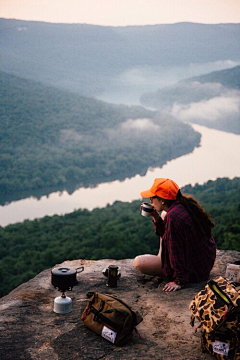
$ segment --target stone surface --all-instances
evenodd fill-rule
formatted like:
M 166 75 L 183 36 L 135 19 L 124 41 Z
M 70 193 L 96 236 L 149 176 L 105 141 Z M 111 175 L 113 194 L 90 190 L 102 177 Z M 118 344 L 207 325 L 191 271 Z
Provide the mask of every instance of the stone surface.
M 73 300 L 72 313 L 61 315 L 53 312 L 54 299 L 61 294 L 51 285 L 51 268 L 44 271 L 28 282 L 21 285 L 6 296 L 0 299 L 0 360 L 72 360 L 103 359 L 107 360 L 126 359 L 179 359 L 184 360 L 191 359 L 212 359 L 211 355 L 201 352 L 200 345 L 200 333 L 195 334 L 194 329 L 190 325 L 190 317 L 189 304 L 194 295 L 207 283 L 189 284 L 180 291 L 168 293 L 163 292 L 162 288 L 165 283 L 156 278 L 141 275 L 133 268 L 131 259 L 119 260 L 118 261 L 106 259 L 97 261 L 80 260 L 72 261 L 67 261 L 61 264 L 68 267 L 75 268 L 83 265 L 85 269 L 78 277 L 79 284 L 66 294 Z M 92 332 L 81 323 L 80 316 L 88 301 L 86 294 L 89 290 L 102 293 L 114 294 L 136 309 L 143 315 L 143 321 L 137 327 L 142 339 L 134 332 L 132 340 L 124 346 L 117 347 Z M 240 253 L 235 251 L 218 251 L 216 261 L 210 276 L 212 278 L 219 275 L 225 276 L 226 264 L 240 259 Z M 101 271 L 110 264 L 116 264 L 121 267 L 121 277 L 116 288 L 106 287 L 107 279 Z

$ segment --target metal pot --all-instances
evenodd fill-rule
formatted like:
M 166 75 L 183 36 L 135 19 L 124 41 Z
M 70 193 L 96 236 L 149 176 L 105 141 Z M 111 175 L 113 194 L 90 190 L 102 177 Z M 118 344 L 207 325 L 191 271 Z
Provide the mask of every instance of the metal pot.
M 59 290 L 59 291 L 64 292 L 68 290 L 72 290 L 73 286 L 77 285 L 78 282 L 77 277 L 77 273 L 83 272 L 84 268 L 85 267 L 80 267 L 76 269 L 73 269 L 65 267 L 58 267 L 60 268 L 55 268 L 51 270 L 51 282 L 53 286 Z

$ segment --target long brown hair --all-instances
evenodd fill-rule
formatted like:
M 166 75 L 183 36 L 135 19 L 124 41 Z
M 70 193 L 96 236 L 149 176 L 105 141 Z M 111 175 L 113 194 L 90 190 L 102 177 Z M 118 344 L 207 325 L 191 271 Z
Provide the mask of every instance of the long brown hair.
M 212 235 L 212 230 L 215 226 L 215 225 L 214 221 L 209 213 L 207 213 L 197 200 L 192 195 L 186 194 L 182 194 L 180 190 L 179 190 L 177 194 L 176 199 L 185 207 L 192 219 L 194 223 L 202 235 L 209 237 Z M 169 200 L 163 199 L 165 202 L 167 206 L 171 206 L 175 201 L 176 200 Z

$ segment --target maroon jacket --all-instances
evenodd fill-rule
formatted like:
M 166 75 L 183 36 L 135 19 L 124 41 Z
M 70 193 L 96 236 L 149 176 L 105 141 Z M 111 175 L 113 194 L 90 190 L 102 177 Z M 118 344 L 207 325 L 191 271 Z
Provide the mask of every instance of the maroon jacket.
M 174 281 L 178 284 L 182 285 L 188 282 L 198 282 L 207 280 L 214 263 L 216 256 L 216 245 L 213 237 L 208 238 L 203 236 L 198 230 L 193 222 L 191 217 L 183 205 L 177 200 L 168 210 L 164 221 L 160 218 L 156 224 L 154 222 L 155 233 L 162 237 L 162 269 L 167 279 Z

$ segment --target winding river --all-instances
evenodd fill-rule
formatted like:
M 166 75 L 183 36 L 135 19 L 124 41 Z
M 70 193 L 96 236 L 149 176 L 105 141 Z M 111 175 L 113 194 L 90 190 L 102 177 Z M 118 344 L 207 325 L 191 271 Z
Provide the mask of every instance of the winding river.
M 70 195 L 66 191 L 53 193 L 48 196 L 44 196 L 39 200 L 32 197 L 14 202 L 0 207 L 0 225 L 5 226 L 12 223 L 21 222 L 27 219 L 31 220 L 49 215 L 59 214 L 60 215 L 69 213 L 80 208 L 85 208 L 91 210 L 97 207 L 104 207 L 108 204 L 112 204 L 115 200 L 124 201 L 140 200 L 140 191 L 144 190 L 150 187 L 156 177 L 166 177 L 171 178 L 177 182 L 180 187 L 189 184 L 202 184 L 207 181 L 223 177 L 227 177 L 231 179 L 240 176 L 240 135 L 237 135 L 192 124 L 193 128 L 197 131 L 201 133 L 201 146 L 197 148 L 191 153 L 170 161 L 160 168 L 149 169 L 145 176 L 141 176 L 137 175 L 132 178 L 128 178 L 121 182 L 115 181 L 98 185 L 96 188 L 80 188 Z

